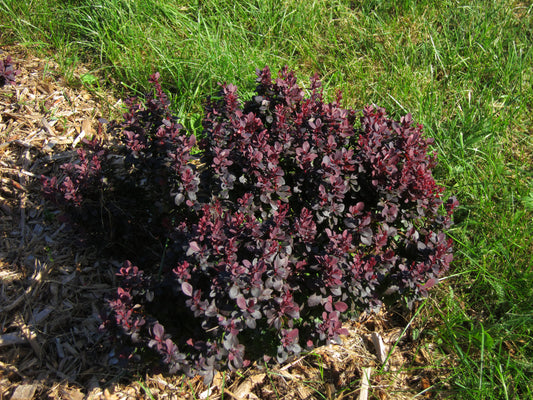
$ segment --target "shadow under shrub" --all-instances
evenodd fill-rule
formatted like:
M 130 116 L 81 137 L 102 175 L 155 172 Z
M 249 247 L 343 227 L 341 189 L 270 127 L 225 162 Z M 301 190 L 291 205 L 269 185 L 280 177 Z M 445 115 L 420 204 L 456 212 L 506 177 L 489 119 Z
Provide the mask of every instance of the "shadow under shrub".
M 354 111 L 340 108 L 341 94 L 333 103 L 324 103 L 319 78 L 312 77 L 308 91 L 297 86 L 295 74 L 283 69 L 274 80 L 268 68 L 258 71 L 256 95 L 242 103 L 233 84 L 223 84 L 219 95 L 207 100 L 201 141 L 188 134 L 172 115 L 156 74 L 151 79 L 155 89 L 144 105 L 131 98 L 123 121 L 110 127 L 118 133 L 119 143 L 111 145 L 94 138 L 78 150 L 78 161 L 63 166 L 64 178 L 42 178 L 45 195 L 62 207 L 70 221 L 126 261 L 118 274 L 121 282 L 114 299 L 109 302 L 111 313 L 103 325 L 117 334 L 120 341 L 138 349 L 149 347 L 159 353 L 171 372 L 201 373 L 210 381 L 215 370 L 225 367 L 237 369 L 262 356 L 274 356 L 279 362 L 324 342 L 339 341 L 343 320 L 363 310 L 377 310 L 384 301 L 406 300 L 408 304 L 425 295 L 447 269 L 452 259 L 452 242 L 444 235 L 457 202 L 453 197 L 444 204 L 441 199 L 442 188 L 435 183 L 431 173 L 437 158 L 427 152 L 432 140 L 423 138 L 421 126 L 414 124 L 409 114 L 398 121 L 389 120 L 382 108 L 366 107 L 359 119 Z

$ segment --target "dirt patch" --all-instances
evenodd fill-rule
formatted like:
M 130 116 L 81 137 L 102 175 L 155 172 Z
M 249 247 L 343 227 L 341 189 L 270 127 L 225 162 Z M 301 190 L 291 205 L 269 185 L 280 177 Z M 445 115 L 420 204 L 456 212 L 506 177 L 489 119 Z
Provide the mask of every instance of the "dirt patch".
M 115 274 L 121 260 L 104 259 L 94 249 L 85 247 L 57 217 L 57 213 L 46 205 L 39 194 L 39 176 L 49 175 L 75 154 L 75 147 L 82 137 L 93 135 L 98 128 L 98 119 L 119 111 L 121 104 L 112 94 L 90 91 L 81 86 L 76 88 L 68 85 L 55 62 L 33 56 L 22 46 L 3 46 L 0 58 L 10 55 L 20 72 L 16 85 L 0 88 L 0 331 L 0 398 L 125 399 L 149 398 L 188 399 L 348 399 L 369 397 L 378 399 L 444 396 L 442 382 L 449 360 L 434 361 L 440 355 L 431 344 L 415 337 L 414 332 L 423 330 L 421 319 L 410 320 L 411 313 L 391 309 L 375 315 L 365 315 L 346 324 L 349 331 L 342 344 L 323 346 L 306 355 L 276 367 L 266 367 L 257 363 L 246 370 L 235 373 L 219 373 L 209 389 L 198 377 L 167 376 L 152 371 L 148 374 L 140 368 L 125 369 L 116 362 L 112 338 L 100 330 L 100 314 L 106 298 L 115 288 Z M 74 78 L 86 75 L 89 71 L 81 66 L 73 73 Z M 363 373 L 368 375 L 368 387 L 362 389 Z M 440 364 L 439 372 L 426 366 Z

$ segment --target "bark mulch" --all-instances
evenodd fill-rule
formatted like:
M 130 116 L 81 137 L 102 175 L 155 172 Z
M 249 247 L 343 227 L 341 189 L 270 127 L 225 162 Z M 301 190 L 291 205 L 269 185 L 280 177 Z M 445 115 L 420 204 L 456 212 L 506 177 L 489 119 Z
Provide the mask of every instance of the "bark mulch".
M 75 154 L 75 146 L 82 137 L 94 134 L 100 117 L 107 118 L 120 112 L 122 102 L 103 90 L 89 90 L 78 82 L 89 70 L 80 65 L 67 80 L 54 60 L 38 58 L 24 47 L 17 45 L 0 47 L 0 57 L 11 56 L 20 73 L 15 84 L 0 87 L 0 399 L 152 399 L 362 399 L 397 399 L 441 397 L 434 389 L 442 380 L 449 362 L 439 357 L 432 344 L 413 338 L 414 331 L 422 331 L 431 322 L 414 319 L 406 330 L 411 315 L 395 310 L 385 310 L 376 315 L 362 315 L 358 320 L 347 323 L 349 333 L 340 345 L 327 345 L 283 365 L 268 368 L 257 365 L 237 373 L 219 373 L 209 389 L 199 377 L 189 378 L 120 367 L 115 361 L 111 339 L 99 329 L 101 322 L 99 316 L 107 295 L 114 292 L 115 274 L 121 260 L 104 259 L 94 249 L 81 246 L 73 232 L 56 218 L 57 213 L 44 202 L 39 193 L 39 177 L 52 171 Z

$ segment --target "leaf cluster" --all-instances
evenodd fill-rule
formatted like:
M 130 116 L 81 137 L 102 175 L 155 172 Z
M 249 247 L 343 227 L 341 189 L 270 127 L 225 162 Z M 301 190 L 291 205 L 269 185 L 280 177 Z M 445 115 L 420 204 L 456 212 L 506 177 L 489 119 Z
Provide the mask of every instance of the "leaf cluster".
M 15 85 L 15 77 L 20 74 L 20 70 L 15 70 L 12 61 L 11 56 L 8 55 L 5 59 L 0 59 L 0 87 L 10 84 Z

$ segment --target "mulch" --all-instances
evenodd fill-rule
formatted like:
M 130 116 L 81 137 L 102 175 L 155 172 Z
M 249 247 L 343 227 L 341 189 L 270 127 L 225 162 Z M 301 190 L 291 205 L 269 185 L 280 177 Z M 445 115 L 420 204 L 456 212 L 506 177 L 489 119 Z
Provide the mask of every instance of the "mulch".
M 94 135 L 98 127 L 98 118 L 119 115 L 122 104 L 109 90 L 89 90 L 79 83 L 82 76 L 91 71 L 82 65 L 69 72 L 68 81 L 52 58 L 39 58 L 24 46 L 0 46 L 0 57 L 11 56 L 20 73 L 15 84 L 0 87 L 0 399 L 150 399 L 350 399 L 377 399 L 440 398 L 443 394 L 447 360 L 435 361 L 439 354 L 434 345 L 413 337 L 413 332 L 422 330 L 431 322 L 418 318 L 408 323 L 413 314 L 397 309 L 388 309 L 372 315 L 365 314 L 345 325 L 349 331 L 342 344 L 323 346 L 308 354 L 281 365 L 268 368 L 257 364 L 243 371 L 218 374 L 209 388 L 198 377 L 168 376 L 139 368 L 125 368 L 116 362 L 112 340 L 100 328 L 100 316 L 107 295 L 114 293 L 115 273 L 122 261 L 105 259 L 95 249 L 81 246 L 73 233 L 55 217 L 56 212 L 42 200 L 39 190 L 39 176 L 56 171 L 75 154 L 75 146 L 82 137 Z M 369 377 L 367 385 L 362 385 L 363 372 Z M 425 366 L 440 364 L 444 368 L 437 370 Z

